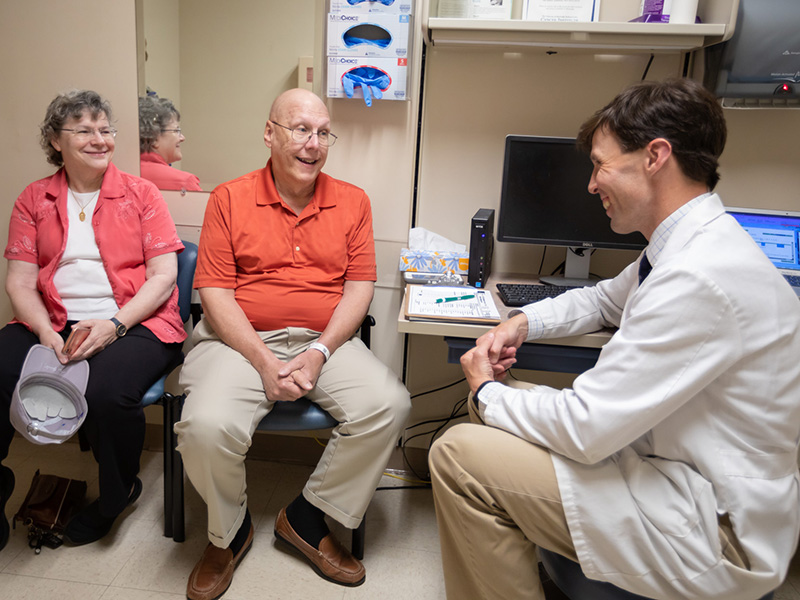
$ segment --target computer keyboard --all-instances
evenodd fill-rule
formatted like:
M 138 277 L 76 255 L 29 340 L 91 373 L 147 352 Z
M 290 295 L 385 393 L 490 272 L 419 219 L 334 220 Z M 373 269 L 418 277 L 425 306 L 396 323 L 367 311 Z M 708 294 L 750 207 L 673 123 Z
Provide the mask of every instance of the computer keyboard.
M 506 306 L 517 307 L 526 305 L 543 299 L 557 296 L 567 291 L 575 288 L 571 286 L 554 285 L 497 283 L 496 285 L 498 293 L 501 299 Z

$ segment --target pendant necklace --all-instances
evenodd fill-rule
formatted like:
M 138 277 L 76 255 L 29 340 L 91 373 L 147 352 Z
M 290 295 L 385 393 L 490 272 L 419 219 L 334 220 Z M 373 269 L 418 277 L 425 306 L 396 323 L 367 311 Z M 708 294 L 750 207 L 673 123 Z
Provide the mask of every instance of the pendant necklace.
M 98 194 L 93 194 L 89 199 L 89 200 L 82 205 L 79 201 L 76 194 L 72 193 L 76 203 L 79 207 L 81 209 L 79 215 L 78 215 L 81 222 L 84 222 L 86 218 L 85 209 L 87 207 L 94 201 Z

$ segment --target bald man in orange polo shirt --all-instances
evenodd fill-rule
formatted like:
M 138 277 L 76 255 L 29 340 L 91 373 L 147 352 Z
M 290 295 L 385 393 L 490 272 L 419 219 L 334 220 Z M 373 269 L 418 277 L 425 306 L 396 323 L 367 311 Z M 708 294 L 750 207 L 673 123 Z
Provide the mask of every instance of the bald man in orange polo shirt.
M 221 596 L 232 582 L 233 572 L 252 543 L 253 529 L 247 506 L 245 460 L 255 427 L 276 403 L 309 397 L 339 421 L 313 474 L 295 500 L 279 512 L 275 527 L 276 537 L 294 547 L 323 578 L 341 585 L 358 586 L 365 580 L 365 567 L 328 532 L 325 515 L 352 529 L 359 526 L 394 445 L 401 434 L 410 409 L 409 394 L 399 380 L 355 335 L 372 301 L 376 270 L 370 203 L 365 191 L 321 173 L 334 137 L 326 105 L 313 93 L 296 88 L 282 94 L 273 103 L 263 138 L 272 155 L 266 167 L 219 186 L 211 193 L 205 215 L 195 281 L 204 309 L 204 317 L 194 332 L 193 347 L 181 372 L 181 382 L 188 393 L 181 422 L 175 427 L 188 477 L 208 505 L 208 546 L 190 577 L 186 595 L 192 600 L 209 600 Z

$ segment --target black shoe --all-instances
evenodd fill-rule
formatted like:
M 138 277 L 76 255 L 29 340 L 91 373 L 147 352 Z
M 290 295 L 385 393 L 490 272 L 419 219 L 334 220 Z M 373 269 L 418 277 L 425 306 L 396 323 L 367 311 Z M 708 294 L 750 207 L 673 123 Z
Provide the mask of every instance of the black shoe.
M 9 523 L 5 515 L 5 507 L 13 492 L 15 485 L 15 478 L 13 472 L 7 467 L 0 465 L 0 552 L 5 547 L 8 541 L 10 530 Z
M 109 517 L 102 515 L 99 508 L 99 498 L 73 516 L 68 523 L 64 531 L 64 536 L 72 545 L 82 545 L 98 541 L 108 534 L 117 516 Z M 137 477 L 128 499 L 127 506 L 136 501 L 142 492 L 142 481 Z

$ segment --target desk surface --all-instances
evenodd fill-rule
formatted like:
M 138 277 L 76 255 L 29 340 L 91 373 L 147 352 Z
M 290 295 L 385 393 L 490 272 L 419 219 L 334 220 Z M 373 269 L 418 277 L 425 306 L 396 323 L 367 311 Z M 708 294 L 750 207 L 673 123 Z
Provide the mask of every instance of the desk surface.
M 435 321 L 409 321 L 404 314 L 405 297 L 404 302 L 400 309 L 398 316 L 398 332 L 403 333 L 475 339 L 491 329 L 492 325 L 483 325 Z M 536 341 L 530 343 L 555 344 L 562 346 L 574 346 L 588 348 L 600 348 L 611 338 L 611 331 L 600 331 L 584 335 Z M 536 283 L 539 279 L 529 275 L 509 274 L 497 274 L 490 277 L 486 288 L 490 291 L 503 321 L 506 319 L 509 311 L 514 310 L 502 303 L 497 293 L 496 282 L 525 283 Z

